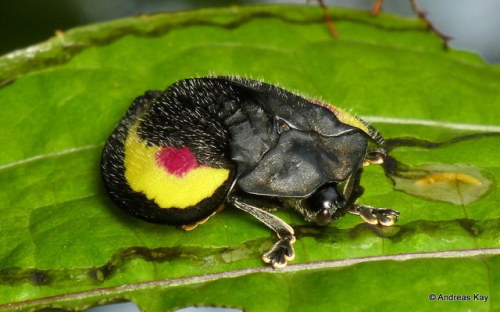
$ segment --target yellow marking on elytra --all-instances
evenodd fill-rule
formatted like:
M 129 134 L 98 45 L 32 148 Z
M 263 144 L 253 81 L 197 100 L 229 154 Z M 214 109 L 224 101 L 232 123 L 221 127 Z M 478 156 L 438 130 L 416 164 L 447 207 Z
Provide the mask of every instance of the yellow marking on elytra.
M 427 186 L 431 185 L 435 183 L 444 182 L 456 184 L 454 183 L 462 183 L 474 185 L 480 185 L 482 184 L 480 180 L 473 176 L 468 174 L 452 172 L 443 172 L 441 173 L 435 173 L 427 175 L 420 179 L 415 182 L 416 185 L 421 186 Z
M 331 105 L 318 100 L 313 99 L 309 99 L 309 101 L 326 108 L 333 112 L 340 122 L 361 130 L 364 132 L 376 142 L 380 144 L 383 140 L 380 134 L 376 130 L 369 126 L 363 121 L 359 118 L 336 106 Z
M 371 132 L 369 127 L 358 118 L 342 109 L 334 106 L 333 110 L 336 116 L 342 123 L 347 124 L 354 127 L 359 129 L 366 133 L 366 134 L 371 135 Z
M 147 198 L 154 201 L 160 208 L 186 208 L 195 205 L 204 199 L 212 196 L 217 189 L 229 178 L 230 174 L 229 169 L 221 169 L 202 166 L 191 170 L 181 177 L 168 173 L 164 168 L 157 166 L 156 154 L 163 147 L 155 146 L 147 146 L 146 142 L 141 140 L 137 133 L 137 124 L 131 127 L 125 143 L 125 157 L 124 161 L 125 171 L 125 177 L 132 190 L 145 194 Z
M 375 143 L 379 144 L 383 144 L 384 140 L 380 133 L 375 129 L 367 124 L 366 122 L 359 118 L 349 113 L 344 110 L 337 107 L 334 107 L 333 111 L 336 116 L 341 122 L 349 125 L 359 129 L 366 133 Z M 371 162 L 374 164 L 379 164 L 381 163 Z

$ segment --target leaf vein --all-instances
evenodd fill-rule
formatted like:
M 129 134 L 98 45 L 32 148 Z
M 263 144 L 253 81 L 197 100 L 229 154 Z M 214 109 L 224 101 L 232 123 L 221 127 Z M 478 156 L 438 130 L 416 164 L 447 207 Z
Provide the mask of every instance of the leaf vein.
M 101 147 L 103 143 L 94 144 L 77 147 L 67 149 L 51 153 L 42 154 L 27 158 L 12 162 L 4 164 L 0 166 L 0 170 L 2 170 L 21 165 L 31 162 L 47 158 L 55 157 L 69 154 Z
M 436 127 L 440 127 L 461 130 L 483 131 L 486 132 L 500 132 L 500 126 L 492 125 L 484 125 L 476 124 L 460 123 L 441 121 L 435 120 L 421 119 L 405 118 L 401 118 L 385 116 L 359 116 L 364 120 L 371 123 L 384 123 L 395 124 L 414 125 L 418 125 Z

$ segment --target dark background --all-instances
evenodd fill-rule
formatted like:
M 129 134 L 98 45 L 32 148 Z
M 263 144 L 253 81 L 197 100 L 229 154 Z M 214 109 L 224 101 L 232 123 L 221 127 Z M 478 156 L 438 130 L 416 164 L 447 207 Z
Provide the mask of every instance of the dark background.
M 243 5 L 259 3 L 291 3 L 305 4 L 308 0 L 181 0 L 81 0 L 0 0 L 0 37 L 2 38 L 0 46 L 0 55 L 21 48 L 43 41 L 54 35 L 55 30 L 66 30 L 76 26 L 88 24 L 129 16 L 135 16 L 142 13 L 150 13 L 191 9 L 207 6 L 213 7 L 233 5 Z M 429 19 L 444 33 L 454 38 L 450 43 L 453 48 L 478 52 L 487 62 L 495 64 L 500 63 L 500 0 L 418 0 L 419 5 L 428 13 Z M 409 0 L 384 0 L 384 11 L 407 16 L 415 16 L 410 8 Z M 328 6 L 339 6 L 369 9 L 374 1 L 370 0 L 324 0 Z M 317 5 L 317 0 L 309 0 L 309 5 Z

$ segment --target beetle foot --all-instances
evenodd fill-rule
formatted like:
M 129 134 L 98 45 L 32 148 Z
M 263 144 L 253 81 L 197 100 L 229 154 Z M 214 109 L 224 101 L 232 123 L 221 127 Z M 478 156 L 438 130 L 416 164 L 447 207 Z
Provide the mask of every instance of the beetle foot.
M 384 226 L 392 226 L 398 220 L 399 216 L 399 212 L 395 210 L 391 209 L 383 208 L 375 208 L 370 206 L 360 205 L 352 205 L 354 206 L 348 211 L 353 214 L 358 215 L 366 222 L 370 224 L 380 224 Z
M 275 269 L 279 269 L 283 268 L 287 265 L 287 261 L 292 261 L 295 255 L 294 250 L 292 245 L 295 241 L 295 237 L 292 235 L 288 235 L 282 238 L 276 243 L 273 246 L 270 250 L 263 255 L 264 262 L 271 264 Z

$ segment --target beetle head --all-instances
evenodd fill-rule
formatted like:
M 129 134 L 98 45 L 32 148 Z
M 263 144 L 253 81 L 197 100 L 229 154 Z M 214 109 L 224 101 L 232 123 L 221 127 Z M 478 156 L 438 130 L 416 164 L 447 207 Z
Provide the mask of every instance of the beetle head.
M 339 191 L 336 183 L 328 183 L 318 188 L 311 196 L 301 201 L 300 210 L 305 217 L 306 221 L 314 222 L 320 225 L 325 225 L 338 218 L 344 215 L 347 209 L 346 201 L 342 193 Z

